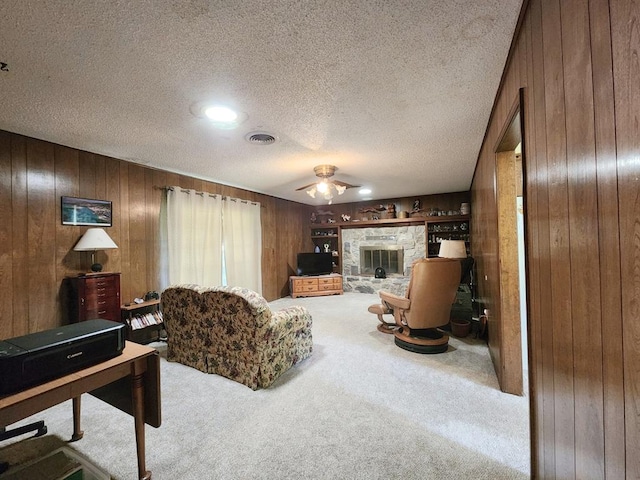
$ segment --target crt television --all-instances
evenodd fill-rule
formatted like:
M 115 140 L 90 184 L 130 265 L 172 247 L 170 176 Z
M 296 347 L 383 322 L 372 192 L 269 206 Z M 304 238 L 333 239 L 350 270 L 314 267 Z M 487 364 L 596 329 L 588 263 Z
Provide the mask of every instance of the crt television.
M 297 258 L 297 275 L 302 276 L 316 275 L 329 274 L 333 272 L 333 262 L 332 253 L 298 253 Z

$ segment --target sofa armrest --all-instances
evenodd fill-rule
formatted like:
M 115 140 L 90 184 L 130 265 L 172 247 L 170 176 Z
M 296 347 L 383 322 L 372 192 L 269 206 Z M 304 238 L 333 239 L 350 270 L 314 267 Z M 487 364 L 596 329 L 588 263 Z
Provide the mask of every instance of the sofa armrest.
M 272 322 L 283 323 L 281 322 L 288 323 L 292 328 L 306 326 L 311 323 L 311 314 L 305 307 L 299 306 L 290 306 L 274 312 L 272 310 Z
M 267 334 L 270 338 L 274 336 L 278 338 L 284 336 L 290 332 L 299 330 L 310 329 L 312 324 L 312 318 L 310 313 L 305 307 L 299 306 L 292 306 L 273 312 L 270 320 L 267 326 Z

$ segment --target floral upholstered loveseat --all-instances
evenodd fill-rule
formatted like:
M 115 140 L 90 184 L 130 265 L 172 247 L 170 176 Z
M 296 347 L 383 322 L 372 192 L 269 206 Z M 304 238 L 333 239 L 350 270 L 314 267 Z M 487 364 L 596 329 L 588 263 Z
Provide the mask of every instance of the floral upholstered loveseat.
M 203 287 L 195 285 L 173 285 L 164 290 L 161 299 L 164 322 L 167 333 L 167 359 L 196 368 L 206 373 L 215 373 L 246 385 L 254 390 L 270 386 L 278 377 L 292 366 L 311 355 L 312 349 L 312 317 L 305 307 L 294 306 L 273 312 L 264 298 L 254 291 L 237 287 Z

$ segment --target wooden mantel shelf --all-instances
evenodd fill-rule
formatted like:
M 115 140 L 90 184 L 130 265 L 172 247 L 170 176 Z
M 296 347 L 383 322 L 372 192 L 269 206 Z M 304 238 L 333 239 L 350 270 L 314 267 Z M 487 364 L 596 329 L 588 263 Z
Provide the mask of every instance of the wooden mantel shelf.
M 399 226 L 416 224 L 433 222 L 466 221 L 470 219 L 470 215 L 445 215 L 443 216 L 411 217 L 407 218 L 381 219 L 377 220 L 357 221 L 326 223 L 317 223 L 311 224 L 311 227 L 322 228 L 334 227 L 349 228 L 358 228 L 376 226 Z

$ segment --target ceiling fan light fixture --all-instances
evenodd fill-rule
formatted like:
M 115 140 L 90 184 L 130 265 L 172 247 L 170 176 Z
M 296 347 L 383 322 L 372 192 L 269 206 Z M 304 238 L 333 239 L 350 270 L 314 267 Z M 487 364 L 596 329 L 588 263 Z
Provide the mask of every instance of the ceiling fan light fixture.
M 327 203 L 331 204 L 335 193 L 342 196 L 348 188 L 360 187 L 356 185 L 352 185 L 339 181 L 335 181 L 330 179 L 334 174 L 337 169 L 335 166 L 325 164 L 314 167 L 315 175 L 321 179 L 315 183 L 304 186 L 297 189 L 298 191 L 306 189 L 306 192 L 310 197 L 315 198 L 315 193 L 320 193 L 324 199 L 330 201 Z
M 332 190 L 328 190 L 324 195 L 324 199 L 328 201 L 328 205 L 331 205 L 332 203 L 333 195 L 331 191 Z
M 326 178 L 319 182 L 316 186 L 317 191 L 321 193 L 325 193 L 329 191 L 330 189 L 330 185 L 332 185 L 328 183 Z

